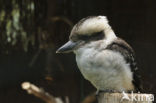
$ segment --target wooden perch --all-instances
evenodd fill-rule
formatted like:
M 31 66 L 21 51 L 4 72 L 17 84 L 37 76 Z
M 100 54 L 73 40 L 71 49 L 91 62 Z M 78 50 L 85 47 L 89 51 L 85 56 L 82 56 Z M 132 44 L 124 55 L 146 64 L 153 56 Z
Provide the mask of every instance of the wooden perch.
M 122 92 L 124 93 L 100 93 L 98 97 L 98 103 L 152 103 L 154 100 L 154 95 L 152 94 L 148 94 L 134 93 L 128 93 Z
M 24 82 L 23 84 L 22 82 L 22 88 L 28 92 L 30 94 L 32 94 L 41 99 L 47 103 L 64 103 L 60 100 L 62 99 L 55 98 L 51 95 L 43 90 L 42 88 L 38 88 L 38 87 L 28 82 Z

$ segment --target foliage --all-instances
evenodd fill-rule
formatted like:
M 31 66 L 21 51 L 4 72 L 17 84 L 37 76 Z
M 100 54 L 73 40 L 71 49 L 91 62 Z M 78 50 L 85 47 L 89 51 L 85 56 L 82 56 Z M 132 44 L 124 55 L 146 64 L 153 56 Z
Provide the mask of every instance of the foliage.
M 33 0 L 0 0 L 0 46 L 2 46 L 1 48 L 5 46 L 10 47 L 15 47 L 18 45 L 20 45 L 26 52 L 27 50 L 29 42 L 32 45 L 34 45 L 35 41 L 35 31 L 33 30 L 37 30 L 35 28 L 35 4 Z M 4 48 L 3 49 L 4 51 Z

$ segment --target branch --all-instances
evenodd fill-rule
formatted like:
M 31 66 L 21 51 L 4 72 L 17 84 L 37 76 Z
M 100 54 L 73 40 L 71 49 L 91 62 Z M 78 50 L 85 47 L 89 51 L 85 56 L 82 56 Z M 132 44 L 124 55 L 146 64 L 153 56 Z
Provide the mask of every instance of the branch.
M 52 17 L 51 20 L 52 22 L 61 21 L 62 21 L 69 25 L 71 29 L 73 27 L 73 23 L 67 18 L 65 17 L 55 16 L 57 17 Z
M 43 89 L 38 87 L 33 84 L 32 84 L 29 82 L 25 82 L 21 84 L 22 88 L 22 89 L 26 90 L 29 94 L 33 94 L 35 96 L 39 98 L 47 103 L 70 103 L 69 100 L 68 96 L 65 96 L 65 102 L 63 102 L 60 98 L 56 98 L 43 90 Z M 93 93 L 89 95 L 85 98 L 84 99 L 81 103 L 91 103 L 95 102 L 96 99 L 95 94 L 96 93 Z
M 21 83 L 23 84 L 21 85 L 24 90 L 25 90 L 30 94 L 32 94 L 37 97 L 41 99 L 47 103 L 63 103 L 61 99 L 56 98 L 51 95 L 43 90 L 42 88 L 38 88 L 38 87 L 28 82 L 23 82 L 25 83 Z

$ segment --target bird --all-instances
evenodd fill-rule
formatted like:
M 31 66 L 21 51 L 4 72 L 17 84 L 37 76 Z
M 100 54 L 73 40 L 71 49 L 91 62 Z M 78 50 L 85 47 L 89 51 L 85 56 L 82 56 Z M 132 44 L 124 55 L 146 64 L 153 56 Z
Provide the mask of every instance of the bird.
M 129 91 L 137 92 L 141 92 L 142 88 L 140 75 L 139 74 L 137 65 L 136 61 L 136 57 L 134 51 L 130 45 L 124 40 L 117 36 L 110 25 L 106 16 L 88 16 L 88 17 L 81 19 L 78 23 L 74 25 L 72 29 L 69 37 L 69 41 L 59 48 L 56 52 L 57 53 L 66 53 L 73 52 L 76 56 L 76 62 L 78 67 L 84 78 L 90 82 L 97 90 L 97 93 L 102 92 L 131 92 Z

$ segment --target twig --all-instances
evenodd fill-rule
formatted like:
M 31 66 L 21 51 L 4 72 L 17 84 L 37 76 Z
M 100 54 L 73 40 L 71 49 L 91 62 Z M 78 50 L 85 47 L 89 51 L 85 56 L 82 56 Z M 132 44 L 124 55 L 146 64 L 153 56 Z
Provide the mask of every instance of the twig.
M 21 85 L 24 90 L 25 90 L 30 94 L 32 94 L 41 99 L 47 103 L 58 103 L 58 102 L 59 101 L 59 103 L 64 103 L 61 101 L 63 100 L 59 100 L 57 99 L 59 98 L 54 98 L 53 96 L 46 92 L 41 88 L 39 88 L 36 86 L 28 82 L 23 82 L 25 83 L 21 83 L 23 84 Z
M 67 18 L 66 17 L 54 16 L 56 17 L 52 17 L 51 20 L 52 22 L 61 21 L 62 21 L 68 24 L 70 27 L 71 29 L 73 27 L 73 23 Z
M 25 83 L 21 83 L 23 84 L 21 85 L 23 89 L 27 91 L 29 94 L 33 94 L 35 96 L 39 98 L 47 103 L 71 103 L 69 101 L 69 97 L 67 96 L 65 96 L 65 102 L 63 102 L 60 98 L 56 98 L 43 90 L 43 89 L 38 87 L 33 84 L 32 84 L 29 82 L 23 82 Z M 96 100 L 95 93 L 93 93 L 89 95 L 80 103 L 92 103 Z

